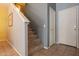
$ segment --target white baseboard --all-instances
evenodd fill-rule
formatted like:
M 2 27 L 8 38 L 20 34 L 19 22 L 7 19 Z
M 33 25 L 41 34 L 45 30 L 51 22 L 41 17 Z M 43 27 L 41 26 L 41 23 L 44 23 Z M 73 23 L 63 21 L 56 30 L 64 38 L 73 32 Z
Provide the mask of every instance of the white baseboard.
M 48 49 L 50 47 L 44 47 L 44 49 Z
M 18 56 L 22 56 L 20 52 L 12 45 L 14 44 L 11 44 L 7 39 L 7 41 L 12 48 L 20 55 Z

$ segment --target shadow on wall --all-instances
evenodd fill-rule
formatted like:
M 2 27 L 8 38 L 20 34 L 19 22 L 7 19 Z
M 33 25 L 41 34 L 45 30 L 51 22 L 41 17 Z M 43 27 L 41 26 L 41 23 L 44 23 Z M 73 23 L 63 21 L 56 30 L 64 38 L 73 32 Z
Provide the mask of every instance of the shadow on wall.
M 57 3 L 56 6 L 56 10 L 59 11 L 69 8 L 70 8 L 74 6 L 79 5 L 79 3 Z
M 25 6 L 28 4 L 24 3 L 15 3 L 16 7 L 18 7 L 23 14 L 25 15 L 26 9 L 25 11 Z
M 47 6 L 48 8 L 47 3 L 29 3 L 26 7 L 26 17 L 27 17 L 32 21 L 30 22 L 34 25 L 32 25 L 36 32 L 37 32 L 38 36 L 43 43 L 45 47 L 46 45 L 47 47 L 47 38 L 48 40 L 47 35 L 47 29 L 48 31 L 47 27 L 47 23 L 48 19 L 47 14 L 47 12 L 48 14 L 47 9 L 48 11 Z M 44 24 L 46 27 L 44 29 Z

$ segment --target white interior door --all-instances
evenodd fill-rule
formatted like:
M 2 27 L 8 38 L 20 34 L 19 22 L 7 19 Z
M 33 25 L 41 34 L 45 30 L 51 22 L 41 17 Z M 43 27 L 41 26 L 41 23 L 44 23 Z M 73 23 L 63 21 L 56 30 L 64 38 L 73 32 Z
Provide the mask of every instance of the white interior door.
M 49 37 L 49 46 L 53 45 L 55 42 L 55 10 L 51 7 L 49 7 L 49 34 L 50 32 Z
M 77 35 L 76 31 L 77 33 L 76 28 L 77 30 L 76 26 L 77 28 L 76 23 L 76 18 L 77 14 L 76 13 L 76 8 L 78 7 L 75 6 L 73 7 L 69 7 L 71 8 L 64 9 L 58 12 L 58 16 L 59 26 L 58 32 L 59 30 L 59 38 L 58 39 L 59 43 L 61 43 L 72 46 L 76 46 L 77 43 L 76 42 L 77 38 L 76 40 L 77 36 L 76 33 Z

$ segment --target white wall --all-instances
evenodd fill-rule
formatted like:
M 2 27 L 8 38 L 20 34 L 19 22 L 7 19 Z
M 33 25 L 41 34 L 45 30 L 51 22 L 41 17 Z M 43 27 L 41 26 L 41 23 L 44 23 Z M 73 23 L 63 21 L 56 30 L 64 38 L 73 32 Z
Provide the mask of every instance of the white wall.
M 27 52 L 28 46 L 28 42 L 27 44 L 28 36 L 28 23 L 24 22 L 24 20 L 21 16 L 20 12 L 18 12 L 18 10 L 14 7 L 10 6 L 14 9 L 12 9 L 13 15 L 13 26 L 11 27 L 9 27 L 9 33 L 10 37 L 9 41 L 14 48 L 22 55 L 25 55 L 29 53 L 27 53 L 28 51 Z M 28 21 L 27 20 L 27 22 L 28 22 Z
M 74 26 L 76 26 L 76 7 L 71 7 L 73 8 L 68 8 L 58 12 L 60 22 L 59 25 L 59 34 L 58 32 L 59 36 L 59 43 L 63 43 L 64 44 L 76 46 L 76 31 L 74 30 Z M 73 43 L 73 44 L 72 45 L 72 43 Z
M 76 6 L 79 5 L 79 4 L 75 4 L 75 3 L 63 3 L 62 5 L 61 3 L 56 4 L 56 13 L 58 14 L 56 15 L 56 30 L 57 32 L 56 32 L 57 40 L 56 41 L 57 41 L 57 43 L 62 43 L 63 42 L 63 39 L 67 39 L 67 37 L 66 36 L 68 36 L 69 34 L 68 35 L 66 31 L 67 31 L 67 28 L 66 27 L 67 27 L 67 25 L 70 25 L 66 23 L 67 22 L 66 20 L 63 20 L 63 19 L 69 19 L 69 15 L 67 14 L 68 12 L 64 12 L 63 15 L 60 12 L 63 12 L 65 10 L 69 8 L 71 8 Z M 62 20 L 60 18 L 62 18 Z M 65 24 L 63 25 L 63 24 Z M 70 11 L 69 11 L 70 12 Z M 64 30 L 64 31 L 63 31 Z M 64 34 L 64 35 L 63 35 Z

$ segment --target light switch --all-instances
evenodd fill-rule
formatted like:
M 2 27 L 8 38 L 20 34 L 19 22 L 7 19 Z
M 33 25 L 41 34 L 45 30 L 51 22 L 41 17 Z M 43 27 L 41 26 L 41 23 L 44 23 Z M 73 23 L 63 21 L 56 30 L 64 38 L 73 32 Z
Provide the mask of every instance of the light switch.
M 45 23 L 44 25 L 44 29 L 46 27 Z

